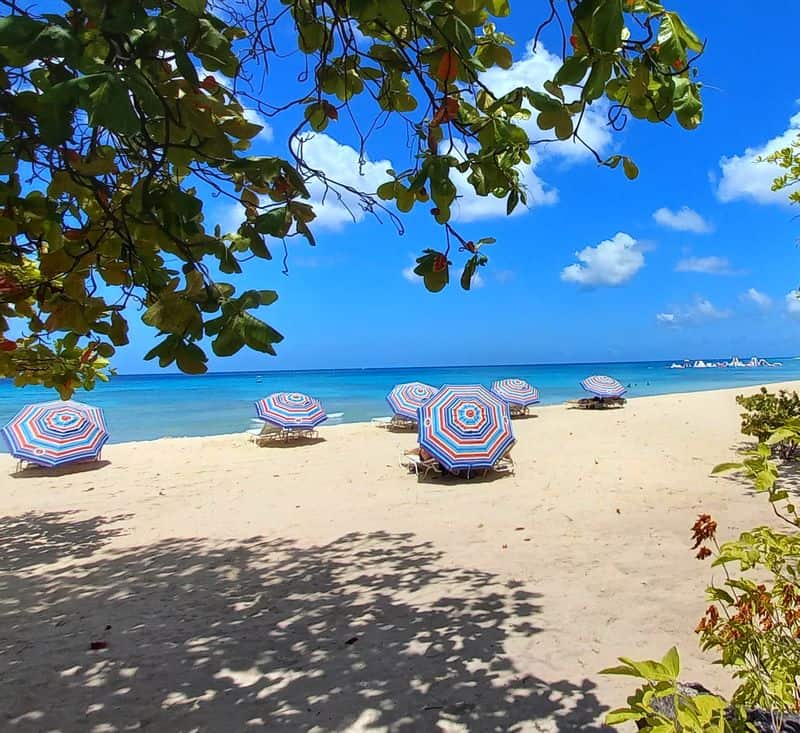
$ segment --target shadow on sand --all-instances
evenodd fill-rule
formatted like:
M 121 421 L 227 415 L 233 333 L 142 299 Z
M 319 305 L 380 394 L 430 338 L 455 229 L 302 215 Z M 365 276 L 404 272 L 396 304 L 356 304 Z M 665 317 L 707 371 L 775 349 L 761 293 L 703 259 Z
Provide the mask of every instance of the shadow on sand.
M 507 644 L 512 634 L 518 644 L 537 635 L 538 595 L 488 573 L 444 566 L 442 552 L 411 534 L 349 534 L 327 544 L 302 548 L 292 541 L 257 537 L 222 546 L 195 539 L 175 539 L 127 549 L 107 549 L 86 560 L 85 548 L 99 549 L 109 536 L 101 521 L 76 522 L 71 516 L 27 515 L 0 520 L 0 539 L 16 553 L 10 567 L 4 554 L 0 568 L 0 664 L 2 668 L 2 729 L 8 731 L 220 731 L 390 731 L 397 733 L 437 731 L 599 731 L 602 712 L 591 681 L 544 680 L 514 665 Z M 104 650 L 89 651 L 91 641 L 107 642 Z M 40 563 L 34 574 L 15 572 Z
M 14 479 L 20 479 L 50 477 L 59 477 L 67 475 L 97 471 L 111 464 L 109 460 L 93 460 L 91 461 L 82 461 L 51 468 L 33 465 L 27 465 L 10 474 Z

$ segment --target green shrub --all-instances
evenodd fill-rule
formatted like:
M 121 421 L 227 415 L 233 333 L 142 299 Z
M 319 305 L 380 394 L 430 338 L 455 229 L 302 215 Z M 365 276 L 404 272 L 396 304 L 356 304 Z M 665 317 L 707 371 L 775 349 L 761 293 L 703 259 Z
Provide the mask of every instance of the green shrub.
M 777 394 L 768 392 L 766 388 L 762 387 L 758 394 L 750 396 L 740 395 L 736 397 L 737 403 L 744 408 L 745 412 L 741 413 L 742 422 L 741 429 L 742 433 L 754 437 L 761 442 L 765 441 L 779 428 L 794 419 L 800 419 L 800 396 L 795 392 L 790 393 L 781 389 Z M 781 458 L 785 460 L 794 458 L 798 452 L 798 441 L 787 439 L 773 446 L 775 453 Z
M 661 662 L 637 662 L 621 657 L 623 665 L 604 672 L 628 675 L 644 680 L 644 684 L 628 699 L 628 706 L 608 714 L 607 723 L 614 725 L 634 720 L 642 731 L 697 733 L 734 733 L 757 730 L 780 731 L 787 714 L 795 721 L 800 710 L 800 517 L 791 494 L 781 483 L 779 467 L 773 457 L 774 446 L 800 445 L 800 418 L 794 415 L 765 435 L 755 421 L 797 404 L 797 395 L 768 395 L 764 389 L 759 396 L 736 399 L 754 414 L 751 429 L 759 432 L 761 440 L 755 448 L 745 451 L 742 462 L 719 464 L 713 473 L 737 471 L 753 482 L 755 491 L 766 496 L 783 530 L 763 526 L 741 533 L 737 540 L 718 544 L 716 537 L 717 524 L 709 514 L 700 515 L 693 528 L 694 550 L 698 559 L 713 558 L 712 565 L 725 571 L 723 583 L 706 589 L 710 605 L 696 629 L 702 649 L 718 654 L 717 663 L 730 668 L 739 685 L 729 702 L 714 695 L 687 696 L 678 681 L 679 665 L 677 653 L 673 648 Z M 757 712 L 767 721 L 759 728 L 747 721 L 748 711 Z

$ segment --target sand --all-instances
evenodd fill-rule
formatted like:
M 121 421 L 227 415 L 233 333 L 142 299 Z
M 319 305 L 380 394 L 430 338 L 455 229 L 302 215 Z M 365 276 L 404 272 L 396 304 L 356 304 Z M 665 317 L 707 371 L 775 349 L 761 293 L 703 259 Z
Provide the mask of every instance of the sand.
M 723 539 L 772 518 L 765 501 L 739 480 L 708 475 L 715 463 L 732 459 L 742 440 L 734 397 L 742 389 L 635 399 L 619 411 L 580 411 L 560 406 L 537 408 L 537 417 L 515 421 L 517 475 L 492 481 L 419 483 L 397 466 L 400 451 L 415 444 L 414 434 L 391 434 L 365 423 L 324 428 L 317 444 L 256 448 L 243 435 L 163 440 L 107 446 L 100 469 L 69 474 L 35 471 L 15 475 L 11 457 L 0 457 L 0 729 L 10 731 L 436 731 L 598 731 L 606 711 L 623 703 L 633 682 L 597 674 L 619 656 L 658 658 L 675 643 L 681 652 L 685 677 L 726 693 L 733 688 L 728 674 L 699 651 L 693 630 L 706 605 L 703 591 L 714 572 L 690 552 L 690 527 L 701 511 L 715 516 Z M 89 650 L 93 641 L 106 642 L 106 649 Z

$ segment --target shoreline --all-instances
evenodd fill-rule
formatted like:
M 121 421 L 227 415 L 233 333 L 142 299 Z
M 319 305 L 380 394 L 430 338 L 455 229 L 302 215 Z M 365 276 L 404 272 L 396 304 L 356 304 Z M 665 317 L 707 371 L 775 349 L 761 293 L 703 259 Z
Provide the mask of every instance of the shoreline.
M 763 387 L 776 389 L 785 389 L 794 390 L 800 392 L 800 380 L 794 381 L 765 382 L 755 385 L 749 385 L 738 387 L 722 387 L 709 389 L 693 390 L 682 392 L 671 392 L 653 395 L 644 395 L 625 398 L 628 404 L 635 403 L 644 400 L 657 400 L 662 398 L 683 397 L 700 394 L 725 392 L 740 394 L 744 391 L 749 392 L 756 392 Z M 106 446 L 119 446 L 143 444 L 150 444 L 160 441 L 172 441 L 216 439 L 247 437 L 247 429 L 236 432 L 214 433 L 200 435 L 176 435 L 130 441 L 114 442 L 113 435 Z M 377 432 L 384 429 L 372 426 L 371 420 L 344 421 L 340 423 L 329 425 L 323 423 L 317 429 L 322 437 L 324 432 L 350 427 L 373 427 Z M 543 410 L 570 409 L 568 401 L 557 403 L 542 403 L 530 407 L 537 413 Z M 400 435 L 416 435 L 413 431 L 399 431 L 391 434 Z M 517 425 L 526 420 L 525 418 L 512 420 L 512 425 Z M 0 456 L 8 454 L 6 449 L 0 451 Z M 253 422 L 258 418 L 253 417 Z
M 5 548 L 0 626 L 8 662 L 2 683 L 7 725 L 14 730 L 125 730 L 145 721 L 154 730 L 396 731 L 402 729 L 459 731 L 505 728 L 534 733 L 599 732 L 604 713 L 623 704 L 636 681 L 598 674 L 620 656 L 659 660 L 673 644 L 680 648 L 682 677 L 728 695 L 735 685 L 729 674 L 699 649 L 693 629 L 706 608 L 705 587 L 722 573 L 695 559 L 690 529 L 698 514 L 712 514 L 723 542 L 754 526 L 776 522 L 768 504 L 743 479 L 710 475 L 713 465 L 733 459 L 744 442 L 735 395 L 758 387 L 638 397 L 619 410 L 570 410 L 559 404 L 537 409 L 538 417 L 514 421 L 516 474 L 491 480 L 418 480 L 398 466 L 399 455 L 416 442 L 416 433 L 390 433 L 365 423 L 328 426 L 317 443 L 257 448 L 241 433 L 108 444 L 102 465 L 72 473 L 33 471 L 11 476 L 15 459 L 0 455 L 0 540 Z M 778 384 L 798 390 L 798 381 Z

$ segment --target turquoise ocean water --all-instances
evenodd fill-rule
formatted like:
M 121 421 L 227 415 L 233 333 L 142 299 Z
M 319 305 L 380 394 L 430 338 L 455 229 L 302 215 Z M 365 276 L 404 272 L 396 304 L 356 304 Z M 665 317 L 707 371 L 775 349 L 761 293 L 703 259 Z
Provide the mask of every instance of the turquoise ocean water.
M 494 379 L 519 376 L 540 388 L 543 405 L 584 396 L 577 382 L 592 374 L 609 374 L 628 386 L 630 397 L 733 387 L 800 379 L 800 359 L 777 358 L 784 366 L 773 368 L 701 369 L 671 370 L 666 362 L 467 367 L 219 373 L 196 376 L 172 375 L 121 375 L 91 392 L 75 395 L 78 399 L 104 408 L 113 442 L 156 439 L 167 436 L 197 436 L 239 432 L 248 428 L 254 415 L 253 401 L 274 391 L 287 390 L 305 392 L 319 398 L 329 413 L 343 413 L 339 421 L 355 422 L 390 414 L 384 397 L 395 383 L 418 380 L 435 385 L 450 383 L 479 383 L 489 386 Z M 54 392 L 36 387 L 15 388 L 6 380 L 0 383 L 0 424 L 7 422 L 24 404 L 54 398 Z

